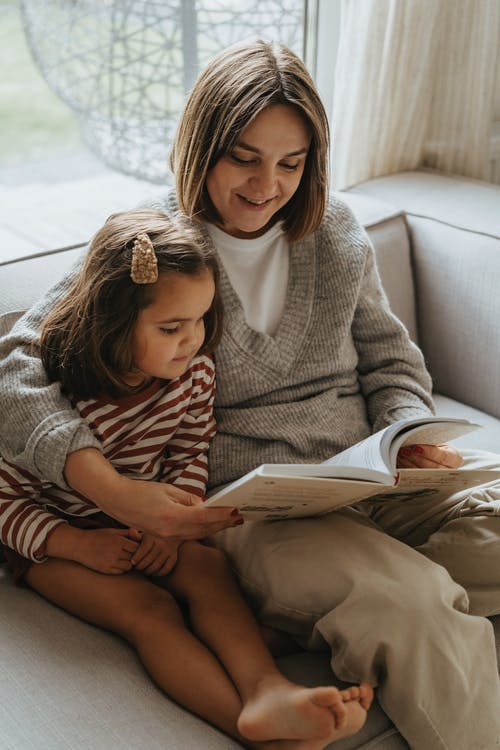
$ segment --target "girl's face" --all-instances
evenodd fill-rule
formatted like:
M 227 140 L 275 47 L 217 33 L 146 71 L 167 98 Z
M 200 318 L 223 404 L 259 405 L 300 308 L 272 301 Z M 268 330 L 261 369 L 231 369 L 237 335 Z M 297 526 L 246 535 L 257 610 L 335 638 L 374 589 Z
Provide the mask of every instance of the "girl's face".
M 154 288 L 154 298 L 150 305 L 139 312 L 132 338 L 132 347 L 135 370 L 125 379 L 129 385 L 137 385 L 144 381 L 144 377 L 150 378 L 173 379 L 183 374 L 202 345 L 205 337 L 204 315 L 209 311 L 214 297 L 215 289 L 213 274 L 210 269 L 205 269 L 198 274 L 192 276 L 173 272 L 160 274 Z
M 253 238 L 261 235 L 272 225 L 274 216 L 291 198 L 299 186 L 311 140 L 309 129 L 301 114 L 291 106 L 278 104 L 269 106 L 256 116 L 243 131 L 232 152 L 222 157 L 207 174 L 206 186 L 213 205 L 223 220 L 220 229 L 233 236 L 243 238 Z

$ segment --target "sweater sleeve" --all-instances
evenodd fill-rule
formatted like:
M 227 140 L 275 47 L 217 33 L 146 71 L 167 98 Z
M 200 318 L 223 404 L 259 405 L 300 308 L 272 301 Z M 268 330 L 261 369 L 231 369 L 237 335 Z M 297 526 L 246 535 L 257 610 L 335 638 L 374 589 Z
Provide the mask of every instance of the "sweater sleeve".
M 46 558 L 44 554 L 46 539 L 55 527 L 67 521 L 47 511 L 40 501 L 43 485 L 32 475 L 24 469 L 0 458 L 0 539 L 2 543 L 33 562 L 43 562 Z
M 352 335 L 358 355 L 358 370 L 361 387 L 366 400 L 368 415 L 374 432 L 402 418 L 427 416 L 434 413 L 434 409 L 431 395 L 432 381 L 426 369 L 422 352 L 411 340 L 405 327 L 391 311 L 377 271 L 373 248 L 366 236 L 364 271 L 358 293 L 358 300 L 352 324 Z
M 215 378 L 212 360 L 205 356 L 200 359 L 200 364 L 193 376 L 193 390 L 189 406 L 175 434 L 169 442 L 167 448 L 167 454 L 162 475 L 162 481 L 169 482 L 191 493 L 201 497 L 205 494 L 208 475 L 208 461 L 207 457 L 210 441 L 215 433 L 215 421 L 213 415 L 213 407 L 215 388 Z
M 100 446 L 85 423 L 62 394 L 57 383 L 49 383 L 40 358 L 39 329 L 42 322 L 57 300 L 65 294 L 81 262 L 56 285 L 23 316 L 0 342 L 0 435 L 0 454 L 9 461 L 24 466 L 30 473 L 69 490 L 63 475 L 67 454 L 82 448 L 92 447 L 100 450 Z

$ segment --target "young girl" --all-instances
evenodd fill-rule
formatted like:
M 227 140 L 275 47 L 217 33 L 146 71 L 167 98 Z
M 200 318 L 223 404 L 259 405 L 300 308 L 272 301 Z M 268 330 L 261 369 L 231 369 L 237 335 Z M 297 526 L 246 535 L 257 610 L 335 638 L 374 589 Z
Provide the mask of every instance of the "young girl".
M 51 601 L 90 622 L 120 634 L 133 645 L 153 678 L 172 698 L 252 748 L 322 748 L 332 740 L 354 733 L 362 724 L 372 697 L 367 685 L 340 692 L 334 687 L 306 689 L 289 682 L 278 672 L 220 551 L 178 537 L 162 538 L 119 524 L 79 493 L 60 488 L 31 474 L 22 466 L 0 458 L 0 531 L 7 562 L 17 581 L 23 581 Z M 187 220 L 144 209 L 112 216 L 93 239 L 85 263 L 66 294 L 47 317 L 41 328 L 41 356 L 53 389 L 61 389 L 100 442 L 103 454 L 121 474 L 135 480 L 137 505 L 147 481 L 161 482 L 199 503 L 205 492 L 208 444 L 216 429 L 213 417 L 214 373 L 211 353 L 221 335 L 221 304 L 216 290 L 217 270 L 214 256 Z M 178 601 L 187 607 L 190 627 L 186 626 Z M 227 509 L 232 526 L 244 521 Z
M 328 195 L 328 121 L 317 91 L 303 63 L 288 48 L 257 40 L 237 45 L 218 54 L 195 83 L 179 124 L 171 158 L 177 185 L 161 206 L 168 214 L 179 209 L 199 225 L 221 260 L 220 290 L 227 316 L 217 356 L 218 387 L 215 407 L 218 429 L 210 448 L 210 488 L 224 485 L 264 462 L 319 462 L 402 417 L 432 414 L 431 380 L 420 352 L 388 307 L 368 238 L 342 200 Z M 500 570 L 500 532 L 492 500 L 500 498 L 499 488 L 476 488 L 465 496 L 433 501 L 391 503 L 383 512 L 367 503 L 319 518 L 269 523 L 248 523 L 216 533 L 213 542 L 224 548 L 266 623 L 287 631 L 310 647 L 331 646 L 334 673 L 345 681 L 377 684 L 379 701 L 413 750 L 494 748 L 500 735 L 500 692 L 492 627 L 484 616 L 500 611 L 500 576 L 493 580 L 491 571 Z M 76 487 L 103 509 L 128 524 L 169 537 L 181 514 L 196 516 L 199 536 L 206 521 L 197 509 L 175 504 L 156 482 L 146 485 L 140 510 L 134 500 L 134 483 L 117 475 L 86 426 L 57 389 L 52 391 L 38 357 L 27 348 L 38 340 L 36 324 L 67 290 L 65 279 L 20 322 L 2 345 L 4 361 L 0 361 L 0 442 L 13 460 L 22 455 L 32 473 L 42 470 L 55 484 Z M 425 445 L 400 458 L 400 465 L 456 467 L 463 459 L 450 447 Z

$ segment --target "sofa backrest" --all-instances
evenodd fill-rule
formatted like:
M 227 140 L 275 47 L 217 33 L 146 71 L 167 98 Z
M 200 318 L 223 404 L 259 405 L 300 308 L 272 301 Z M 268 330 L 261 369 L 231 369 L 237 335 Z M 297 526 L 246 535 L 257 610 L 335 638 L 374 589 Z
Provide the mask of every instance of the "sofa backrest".
M 419 342 L 434 380 L 435 389 L 448 396 L 494 415 L 500 418 L 500 187 L 488 183 L 426 171 L 397 174 L 370 181 L 354 188 L 356 194 L 384 200 L 405 212 L 410 236 L 418 315 Z
M 14 311 L 26 310 L 71 268 L 81 253 L 85 245 L 69 249 L 43 253 L 14 261 L 0 264 L 0 315 Z
M 392 309 L 407 327 L 412 338 L 417 342 L 417 329 L 415 299 L 410 259 L 410 245 L 403 212 L 391 205 L 375 198 L 342 193 L 340 197 L 349 205 L 360 222 L 366 229 L 375 247 L 380 275 Z M 45 252 L 25 259 L 0 264 L 0 315 L 7 312 L 25 310 L 42 295 L 69 270 L 85 246 L 81 245 L 77 248 Z
M 405 325 L 414 341 L 418 343 L 418 334 L 415 292 L 412 271 L 410 244 L 404 212 L 393 205 L 380 199 L 351 192 L 341 192 L 338 196 L 348 204 L 358 220 L 364 227 L 375 249 L 379 273 L 392 310 Z

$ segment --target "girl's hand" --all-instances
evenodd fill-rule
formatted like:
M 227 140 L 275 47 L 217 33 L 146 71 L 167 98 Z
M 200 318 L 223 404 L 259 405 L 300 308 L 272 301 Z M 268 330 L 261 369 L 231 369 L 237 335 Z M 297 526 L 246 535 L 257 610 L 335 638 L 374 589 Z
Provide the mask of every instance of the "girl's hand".
M 130 536 L 127 529 L 102 528 L 102 529 L 82 530 L 74 549 L 72 559 L 98 572 L 113 575 L 118 575 L 130 571 L 133 566 L 131 559 L 139 546 L 139 542 Z
M 140 540 L 139 548 L 134 552 L 131 561 L 134 568 L 147 575 L 154 576 L 164 576 L 171 572 L 177 563 L 179 546 L 184 542 L 180 539 L 163 539 L 148 533 L 142 534 L 130 528 L 131 537 L 135 533 Z
M 398 451 L 397 468 L 422 468 L 455 469 L 460 467 L 463 463 L 463 459 L 461 455 L 454 447 L 447 444 L 431 445 L 424 444 L 420 445 L 406 445 Z

